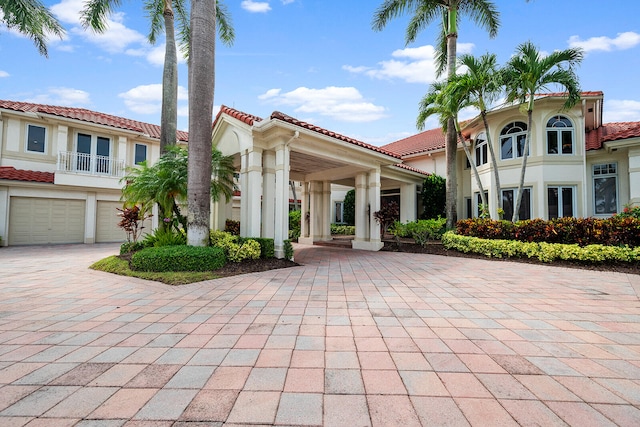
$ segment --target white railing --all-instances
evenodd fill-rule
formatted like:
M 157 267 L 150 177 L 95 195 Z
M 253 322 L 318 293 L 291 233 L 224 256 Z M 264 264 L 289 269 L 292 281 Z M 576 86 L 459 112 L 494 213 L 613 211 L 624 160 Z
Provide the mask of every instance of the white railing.
M 82 153 L 61 151 L 58 155 L 57 170 L 60 171 L 94 175 L 118 177 L 123 177 L 125 170 L 125 161 L 120 159 L 106 156 L 101 156 Z

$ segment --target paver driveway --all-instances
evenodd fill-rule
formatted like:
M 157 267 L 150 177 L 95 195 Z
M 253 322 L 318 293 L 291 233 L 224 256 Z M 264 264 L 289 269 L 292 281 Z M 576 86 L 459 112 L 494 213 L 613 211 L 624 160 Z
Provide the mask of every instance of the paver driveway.
M 322 247 L 296 246 L 296 259 L 304 266 L 174 287 L 87 270 L 89 263 L 118 251 L 115 245 L 0 248 L 0 426 L 156 426 L 260 424 L 287 425 L 409 426 L 414 425 L 571 425 L 575 426 L 640 425 L 640 277 L 504 262 L 397 253 L 374 253 Z

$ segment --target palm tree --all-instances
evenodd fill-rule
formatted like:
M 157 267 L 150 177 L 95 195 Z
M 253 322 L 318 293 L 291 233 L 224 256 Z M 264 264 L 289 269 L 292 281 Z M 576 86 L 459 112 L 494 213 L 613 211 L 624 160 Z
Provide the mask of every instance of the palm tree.
M 177 127 L 178 64 L 175 31 L 175 17 L 177 13 L 181 49 L 184 55 L 188 54 L 189 38 L 189 14 L 184 0 L 144 0 L 144 8 L 150 18 L 151 26 L 148 39 L 151 44 L 155 44 L 160 33 L 164 30 L 165 34 L 165 53 L 163 74 L 160 149 L 163 154 L 167 146 L 175 144 Z M 114 8 L 120 5 L 123 0 L 87 0 L 81 19 L 85 28 L 91 28 L 95 31 L 102 32 L 107 31 L 107 20 Z M 225 5 L 216 0 L 216 16 L 218 21 L 219 35 L 224 44 L 231 45 L 236 37 Z
M 46 7 L 42 4 L 40 0 L 0 0 L 0 21 L 10 29 L 14 29 L 23 34 L 32 40 L 41 55 L 48 57 L 47 43 L 47 39 L 50 34 L 62 38 L 65 32 L 63 28 L 59 22 Z
M 419 130 L 423 129 L 427 119 L 434 114 L 439 116 L 439 121 L 443 131 L 447 132 L 450 123 L 454 123 L 454 133 L 462 145 L 467 158 L 468 159 L 479 190 L 483 207 L 488 206 L 483 186 L 478 173 L 475 163 L 472 158 L 468 147 L 464 140 L 458 118 L 458 112 L 464 108 L 472 105 L 471 101 L 461 76 L 454 76 L 448 83 L 442 82 L 436 82 L 431 85 L 430 89 L 420 102 L 419 109 L 419 114 L 417 120 L 416 125 Z
M 175 216 L 183 228 L 187 229 L 187 221 L 180 209 L 179 202 L 187 199 L 188 151 L 175 145 L 167 147 L 167 150 L 154 165 L 150 166 L 145 162 L 139 167 L 131 168 L 128 173 L 121 181 L 125 183 L 122 193 L 122 198 L 127 206 L 139 205 L 143 214 L 149 211 L 156 203 L 159 207 L 159 216 L 163 219 Z M 216 202 L 223 196 L 229 202 L 235 188 L 234 179 L 235 173 L 232 156 L 224 156 L 217 150 L 213 150 L 210 159 L 212 171 L 210 196 Z M 163 220 L 161 226 L 168 226 Z
M 406 31 L 405 41 L 407 45 L 415 40 L 418 32 L 440 18 L 442 19 L 442 30 L 438 39 L 437 70 L 439 76 L 447 67 L 447 79 L 451 79 L 456 74 L 456 60 L 459 14 L 466 15 L 472 19 L 475 23 L 488 31 L 491 37 L 496 36 L 499 25 L 499 14 L 493 1 L 485 0 L 385 0 L 383 4 L 375 11 L 373 22 L 373 29 L 377 31 L 382 30 L 391 18 L 395 18 L 408 12 L 413 14 Z M 447 174 L 446 183 L 446 207 L 447 227 L 452 229 L 457 219 L 457 187 L 456 166 L 457 140 L 452 119 L 447 124 L 446 151 Z
M 497 161 L 491 138 L 491 135 L 487 118 L 487 107 L 496 101 L 499 95 L 503 92 L 502 75 L 498 70 L 496 54 L 487 54 L 477 58 L 472 55 L 467 54 L 463 55 L 459 58 L 459 65 L 466 67 L 467 71 L 461 78 L 460 83 L 470 98 L 471 104 L 479 110 L 482 117 L 493 169 L 495 182 L 495 193 L 497 197 L 498 207 L 502 208 L 501 188 L 499 175 Z
M 543 56 L 536 46 L 529 41 L 517 46 L 516 53 L 505 66 L 504 77 L 507 90 L 507 102 L 518 101 L 527 115 L 528 121 L 523 154 L 517 200 L 514 208 L 512 222 L 517 221 L 521 202 L 532 128 L 532 117 L 536 95 L 549 90 L 550 86 L 561 86 L 566 92 L 566 99 L 562 109 L 568 109 L 575 105 L 580 98 L 579 80 L 574 69 L 583 60 L 583 51 L 579 48 L 572 48 L 560 51 L 555 51 L 547 56 Z
M 210 216 L 210 189 L 211 163 L 208 159 L 212 150 L 212 141 L 211 128 L 215 81 L 215 52 L 216 8 L 215 3 L 209 0 L 192 0 L 190 23 L 191 27 L 188 76 L 189 100 L 189 136 L 190 158 L 188 169 L 188 219 L 187 244 L 194 246 L 207 246 L 209 242 Z

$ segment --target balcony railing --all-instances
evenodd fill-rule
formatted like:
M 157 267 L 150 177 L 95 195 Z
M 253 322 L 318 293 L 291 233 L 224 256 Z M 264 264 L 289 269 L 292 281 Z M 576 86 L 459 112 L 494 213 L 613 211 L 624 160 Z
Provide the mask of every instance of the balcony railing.
M 76 152 L 71 152 L 61 151 L 58 155 L 57 171 L 60 171 L 101 176 L 122 177 L 125 171 L 125 164 L 124 160 L 112 157 L 95 155 Z

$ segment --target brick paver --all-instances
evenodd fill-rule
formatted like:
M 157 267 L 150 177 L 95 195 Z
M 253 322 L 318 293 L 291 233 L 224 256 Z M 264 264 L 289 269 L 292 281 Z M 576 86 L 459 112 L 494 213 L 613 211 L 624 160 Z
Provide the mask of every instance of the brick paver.
M 173 287 L 138 279 L 114 276 L 86 269 L 92 262 L 118 251 L 117 245 L 67 245 L 63 246 L 0 248 L 0 426 L 109 426 L 268 425 L 387 426 L 550 425 L 640 425 L 640 276 L 517 263 L 383 252 L 374 253 L 334 248 L 296 245 L 297 267 Z

